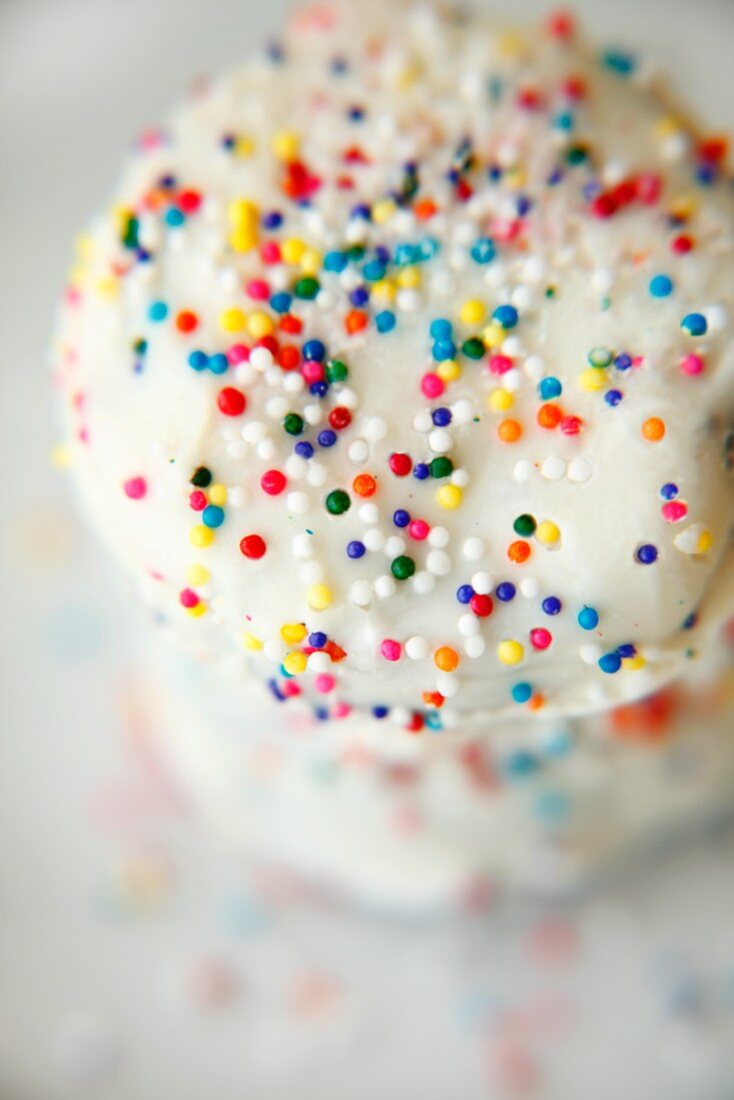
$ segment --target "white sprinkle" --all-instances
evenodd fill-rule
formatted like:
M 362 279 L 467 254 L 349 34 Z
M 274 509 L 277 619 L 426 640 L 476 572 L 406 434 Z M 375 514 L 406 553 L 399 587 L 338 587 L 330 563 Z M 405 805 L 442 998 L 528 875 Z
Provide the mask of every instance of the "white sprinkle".
M 469 637 L 473 635 L 478 634 L 480 630 L 480 626 L 478 618 L 474 615 L 470 613 L 465 613 L 458 619 L 458 628 L 463 637 Z
M 470 537 L 464 543 L 462 549 L 463 556 L 470 561 L 476 561 L 480 560 L 484 552 L 484 545 L 482 539 L 478 537 Z
M 370 442 L 375 442 L 383 439 L 386 435 L 388 430 L 388 426 L 385 420 L 380 417 L 371 417 L 366 422 L 364 428 L 364 433 Z
M 716 303 L 705 307 L 702 311 L 706 319 L 708 326 L 708 332 L 712 334 L 720 333 L 726 328 L 729 320 L 726 306 L 722 303 Z
M 383 574 L 376 579 L 374 583 L 374 590 L 378 598 L 383 599 L 391 597 L 396 592 L 396 582 L 392 575 L 387 574 Z
M 368 502 L 361 505 L 358 514 L 361 521 L 366 524 L 374 524 L 378 522 L 379 518 L 379 510 L 377 506 L 374 502 Z
M 545 459 L 541 466 L 541 475 L 548 480 L 557 480 L 563 477 L 566 472 L 566 462 L 559 456 L 553 455 Z
M 267 428 L 264 422 L 257 420 L 253 420 L 245 424 L 241 431 L 241 435 L 244 440 L 251 444 L 257 444 L 266 436 Z
M 412 582 L 415 590 L 419 595 L 426 595 L 433 591 L 435 584 L 435 577 L 430 573 L 426 571 L 420 571 L 414 575 Z
M 406 727 L 410 721 L 412 716 L 409 710 L 404 707 L 393 707 L 390 712 L 390 719 L 391 723 L 399 727 Z
M 535 355 L 531 355 L 525 360 L 524 365 L 525 372 L 532 381 L 537 382 L 546 375 L 546 365 L 543 359 L 539 356 Z
M 430 449 L 437 454 L 446 454 L 452 449 L 453 441 L 450 432 L 443 428 L 434 428 L 430 433 L 428 439 Z
M 268 639 L 264 644 L 263 649 L 266 657 L 271 661 L 280 663 L 287 654 L 288 650 L 286 644 L 280 639 Z
M 233 508 L 240 508 L 246 503 L 247 496 L 243 487 L 241 486 L 234 486 L 227 489 L 227 501 L 229 506 Z
M 593 469 L 590 463 L 585 458 L 575 458 L 569 464 L 567 474 L 570 481 L 577 483 L 583 483 L 588 481 L 592 475 Z
M 287 495 L 287 505 L 290 512 L 295 515 L 301 515 L 306 513 L 309 509 L 309 499 L 306 493 L 302 492 L 292 492 Z
M 321 406 L 314 404 L 310 404 L 305 407 L 303 411 L 303 416 L 305 420 L 309 425 L 314 426 L 320 423 L 323 413 Z
M 477 634 L 467 638 L 464 644 L 464 649 L 467 656 L 472 659 L 479 658 L 485 652 L 486 646 L 484 638 Z
M 406 288 L 399 291 L 396 297 L 396 303 L 399 310 L 406 312 L 414 312 L 419 309 L 422 303 L 422 297 L 416 289 Z
M 349 597 L 352 603 L 359 607 L 365 607 L 370 604 L 372 597 L 372 589 L 370 583 L 364 579 L 353 583 L 349 590 Z
M 582 661 L 586 664 L 591 665 L 596 664 L 602 654 L 602 650 L 600 646 L 595 644 L 586 644 L 580 648 L 579 653 Z
M 364 533 L 362 540 L 367 549 L 371 551 L 379 551 L 384 548 L 386 541 L 385 536 L 379 528 L 371 528 Z
M 256 372 L 249 362 L 244 362 L 234 367 L 233 377 L 236 383 L 243 386 L 251 385 L 256 380 Z
M 350 443 L 347 452 L 349 460 L 356 465 L 361 465 L 366 461 L 369 455 L 369 446 L 365 439 L 357 438 Z
M 438 525 L 432 528 L 428 536 L 428 541 L 431 546 L 438 548 L 444 548 L 450 543 L 450 535 L 448 530 L 442 526 Z
M 268 439 L 263 439 L 257 446 L 256 451 L 259 458 L 268 461 L 274 457 L 275 453 L 275 446 L 272 440 Z
M 533 472 L 533 466 L 531 462 L 527 460 L 520 460 L 515 466 L 513 473 L 514 478 L 516 481 L 523 482 L 529 480 Z
M 546 279 L 547 275 L 547 266 L 544 260 L 538 256 L 530 256 L 524 262 L 522 266 L 522 276 L 525 282 L 534 285 L 538 285 Z
M 292 543 L 293 555 L 301 559 L 310 557 L 313 553 L 313 537 L 303 532 L 294 536 Z
M 428 411 L 421 411 L 414 416 L 412 424 L 414 430 L 423 433 L 429 433 L 433 428 L 433 421 L 431 415 Z
M 387 556 L 391 558 L 398 556 L 404 553 L 406 546 L 405 540 L 400 535 L 392 535 L 385 540 L 384 546 L 384 550 Z
M 259 346 L 252 349 L 250 353 L 249 360 L 250 365 L 257 371 L 265 371 L 273 365 L 273 354 L 265 347 Z
M 278 395 L 268 399 L 265 404 L 265 411 L 267 415 L 273 419 L 281 419 L 289 412 L 289 403 L 284 396 Z
M 470 479 L 468 472 L 464 469 L 460 468 L 455 468 L 452 472 L 450 479 L 451 484 L 463 488 L 468 486 Z
M 429 652 L 429 647 L 427 641 L 422 637 L 416 635 L 408 639 L 405 644 L 405 651 L 407 656 L 413 660 L 421 660 L 426 658 Z
M 490 573 L 486 571 L 481 571 L 474 574 L 471 579 L 471 585 L 477 594 L 484 595 L 488 595 L 493 590 L 494 584 L 494 579 Z
M 460 685 L 458 681 L 454 675 L 442 671 L 438 676 L 436 682 L 437 689 L 443 697 L 450 698 L 455 696 L 459 689 Z
M 285 372 L 281 371 L 282 387 L 288 394 L 294 394 L 302 392 L 305 387 L 305 382 L 302 375 L 296 371 L 289 371 Z
M 339 405 L 343 406 L 351 410 L 355 409 L 359 403 L 358 395 L 350 388 L 344 386 L 339 392 Z
M 539 581 L 535 578 L 527 577 L 520 582 L 520 590 L 523 596 L 528 599 L 534 599 L 538 596 L 540 589 Z
M 445 576 L 450 572 L 451 566 L 451 560 L 448 554 L 441 550 L 431 550 L 427 556 L 426 562 L 426 566 L 429 572 L 437 576 Z
M 307 476 L 307 480 L 309 484 L 315 487 L 320 487 L 325 484 L 327 477 L 327 470 L 322 464 L 312 460 L 309 464 Z
M 317 651 L 310 654 L 307 659 L 307 665 L 309 672 L 316 673 L 321 673 L 329 671 L 331 664 L 331 660 L 328 654 L 322 651 Z
M 285 465 L 285 470 L 288 477 L 294 480 L 301 480 L 307 475 L 308 469 L 308 465 L 307 461 L 297 454 L 292 454 L 287 459 Z
M 453 403 L 451 407 L 453 422 L 458 425 L 463 425 L 471 422 L 473 415 L 473 410 L 472 403 L 467 399 L 461 399 Z
M 522 385 L 523 380 L 521 371 L 516 368 L 512 368 L 503 374 L 501 380 L 501 385 L 507 392 L 512 393 L 518 392 Z
M 612 288 L 614 280 L 614 275 L 611 268 L 599 268 L 592 274 L 591 281 L 592 288 L 598 293 L 605 295 L 609 293 Z

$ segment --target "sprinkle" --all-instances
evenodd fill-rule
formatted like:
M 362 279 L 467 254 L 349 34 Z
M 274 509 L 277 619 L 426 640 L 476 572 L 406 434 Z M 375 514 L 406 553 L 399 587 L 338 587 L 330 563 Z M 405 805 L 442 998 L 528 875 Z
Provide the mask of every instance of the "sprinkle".
M 135 500 L 139 500 L 146 496 L 147 486 L 146 480 L 142 477 L 138 476 L 129 479 L 124 482 L 123 487 L 124 491 L 128 498 Z
M 493 320 L 505 330 L 514 328 L 517 324 L 519 319 L 517 310 L 511 305 L 508 304 L 499 306 L 495 309 L 492 315 Z
M 578 614 L 577 618 L 579 624 L 584 630 L 589 631 L 593 630 L 598 626 L 599 620 L 598 612 L 592 607 L 584 606 Z
M 524 681 L 513 686 L 511 690 L 511 695 L 514 701 L 519 704 L 523 704 L 528 702 L 532 696 L 533 692 L 532 685 Z
M 551 596 L 544 599 L 541 606 L 545 614 L 552 616 L 559 614 L 562 609 L 562 603 L 556 596 Z
M 657 562 L 659 551 L 653 544 L 643 544 L 636 549 L 635 558 L 640 564 L 649 565 Z
M 214 531 L 203 525 L 199 525 L 192 528 L 189 536 L 191 544 L 197 548 L 201 549 L 209 547 L 214 540 Z
M 546 628 L 534 628 L 529 634 L 531 645 L 536 649 L 541 651 L 549 648 L 552 642 L 552 634 Z
M 666 433 L 666 426 L 664 421 L 657 417 L 651 417 L 644 422 L 642 428 L 643 437 L 650 442 L 658 442 L 663 439 Z
M 680 360 L 679 366 L 682 373 L 691 377 L 697 376 L 703 372 L 705 365 L 704 359 L 700 355 L 694 354 L 688 354 Z
M 606 674 L 614 674 L 619 671 L 622 665 L 622 660 L 617 653 L 608 653 L 599 658 L 598 664 L 599 668 Z
M 226 387 L 219 391 L 217 399 L 217 404 L 219 409 L 224 415 L 233 417 L 241 415 L 244 411 L 246 407 L 246 397 L 241 391 L 233 387 Z
M 325 609 L 331 604 L 333 597 L 331 589 L 326 584 L 318 583 L 310 586 L 306 594 L 307 603 L 313 610 L 320 611 Z
M 501 663 L 512 666 L 521 663 L 524 658 L 524 647 L 517 640 L 507 640 L 500 643 L 497 648 L 497 655 Z
M 560 540 L 561 536 L 560 530 L 556 524 L 551 521 L 544 521 L 538 525 L 535 534 L 536 538 L 544 545 L 549 546 L 556 544 Z
M 534 517 L 528 514 L 522 514 L 515 519 L 513 526 L 515 533 L 524 537 L 532 536 L 535 533 L 537 525 Z
M 393 560 L 390 567 L 392 575 L 398 580 L 404 580 L 410 578 L 415 572 L 415 562 L 411 557 L 404 555 L 400 555 Z
M 210 503 L 204 510 L 202 514 L 202 520 L 204 525 L 211 529 L 215 529 L 221 526 L 224 521 L 225 514 L 222 508 Z
M 442 646 L 434 653 L 434 662 L 437 668 L 444 672 L 451 672 L 455 671 L 459 663 L 459 656 L 455 650 L 448 646 Z
M 412 464 L 410 457 L 406 454 L 398 452 L 393 452 L 389 457 L 388 462 L 390 469 L 395 476 L 402 477 L 406 476 L 411 472 Z
M 652 296 L 658 298 L 663 298 L 669 296 L 673 290 L 673 282 L 667 275 L 659 274 L 652 278 L 649 284 L 649 291 Z
M 459 486 L 453 485 L 443 485 L 436 491 L 435 498 L 440 507 L 447 510 L 454 510 L 461 506 L 463 495 L 462 490 Z
M 337 489 L 330 492 L 325 499 L 325 505 L 328 512 L 333 515 L 340 515 L 348 511 L 351 505 L 351 500 L 348 494 L 342 490 Z
M 498 599 L 503 602 L 510 602 L 515 598 L 516 592 L 516 586 L 510 582 L 502 582 L 496 587 L 495 594 Z
M 380 652 L 382 657 L 386 660 L 392 662 L 400 660 L 402 653 L 402 647 L 400 643 L 393 639 L 384 639 L 380 646 Z
M 508 559 L 516 564 L 522 564 L 528 560 L 532 553 L 530 545 L 523 540 L 519 540 L 510 544 L 507 553 Z
M 267 549 L 266 544 L 262 537 L 256 534 L 251 534 L 242 538 L 239 545 L 242 555 L 249 559 L 254 560 L 262 558 L 265 554 Z
M 505 419 L 499 425 L 497 429 L 497 434 L 500 440 L 505 443 L 514 443 L 518 441 L 522 434 L 522 426 L 517 420 L 509 419 Z
M 273 496 L 278 495 L 285 490 L 287 483 L 286 477 L 280 470 L 272 469 L 267 471 L 262 475 L 260 483 L 263 490 L 266 494 Z
M 681 327 L 688 335 L 696 337 L 704 335 L 708 327 L 706 319 L 703 314 L 694 312 L 686 315 L 681 322 Z

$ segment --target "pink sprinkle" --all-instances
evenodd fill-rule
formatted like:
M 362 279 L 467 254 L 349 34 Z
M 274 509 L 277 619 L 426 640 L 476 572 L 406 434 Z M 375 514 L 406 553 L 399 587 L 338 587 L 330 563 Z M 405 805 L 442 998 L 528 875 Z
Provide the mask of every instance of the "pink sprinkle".
M 662 510 L 662 516 L 667 522 L 672 523 L 678 522 L 684 518 L 688 512 L 688 505 L 683 501 L 676 500 L 670 501 L 663 505 Z
M 402 652 L 402 646 L 398 641 L 391 639 L 384 639 L 380 647 L 380 651 L 383 658 L 388 661 L 394 662 L 400 659 Z
M 189 502 L 191 509 L 198 512 L 203 510 L 207 505 L 207 499 L 205 494 L 200 490 L 193 490 L 189 497 Z
M 680 368 L 683 373 L 689 376 L 696 376 L 703 372 L 705 365 L 703 358 L 695 354 L 687 354 L 680 362 Z
M 191 589 L 187 588 L 182 590 L 179 597 L 181 605 L 187 608 L 192 608 L 198 605 L 200 601 L 198 595 Z
M 583 426 L 583 422 L 578 416 L 567 416 L 562 419 L 560 426 L 563 433 L 571 436 L 579 434 L 581 431 Z
M 522 219 L 494 218 L 490 225 L 490 236 L 501 242 L 508 242 L 517 237 L 522 227 Z
M 147 489 L 146 480 L 142 477 L 133 477 L 124 482 L 124 490 L 126 494 L 130 499 L 137 500 L 141 499 L 146 495 Z
M 552 635 L 546 628 L 536 628 L 530 631 L 530 640 L 533 647 L 539 650 L 545 650 L 552 644 Z
M 660 197 L 662 188 L 662 180 L 660 176 L 652 173 L 641 173 L 635 180 L 637 198 L 644 204 L 649 205 L 653 205 L 657 203 Z
M 513 360 L 508 356 L 500 354 L 493 354 L 489 360 L 489 368 L 492 374 L 503 375 L 513 368 Z
M 254 300 L 259 301 L 268 300 L 270 293 L 269 285 L 265 280 L 259 279 L 251 279 L 246 285 L 246 292 L 249 297 Z
M 295 697 L 301 695 L 301 688 L 293 679 L 285 682 L 281 685 L 281 689 L 284 695 L 288 697 Z
M 432 399 L 439 397 L 444 393 L 445 387 L 443 382 L 439 376 L 432 372 L 428 372 L 421 378 L 421 391 L 427 398 Z
M 335 677 L 327 673 L 320 674 L 315 678 L 314 685 L 316 690 L 321 693 L 326 694 L 334 690 L 336 683 Z
M 417 541 L 421 541 L 428 537 L 430 530 L 429 524 L 425 520 L 419 519 L 415 519 L 410 522 L 408 529 L 410 536 Z
M 267 264 L 275 264 L 280 262 L 281 256 L 280 248 L 277 242 L 264 242 L 260 251 L 263 262 Z
M 233 345 L 227 352 L 227 360 L 232 366 L 249 360 L 250 350 L 246 345 L 239 343 Z
M 323 363 L 314 360 L 306 361 L 302 364 L 301 372 L 304 379 L 309 385 L 318 382 L 323 381 L 325 377 L 325 371 Z
M 332 712 L 332 717 L 339 719 L 343 719 L 349 716 L 352 708 L 346 702 L 340 702 L 335 705 Z

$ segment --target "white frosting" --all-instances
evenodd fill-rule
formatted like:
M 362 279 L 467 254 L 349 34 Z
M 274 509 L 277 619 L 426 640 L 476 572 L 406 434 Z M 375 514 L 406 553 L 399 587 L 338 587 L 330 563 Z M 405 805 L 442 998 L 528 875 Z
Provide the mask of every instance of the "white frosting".
M 511 689 L 530 684 L 530 705 L 550 713 L 587 711 L 650 692 L 702 654 L 730 603 L 729 548 L 734 492 L 725 457 L 733 403 L 734 223 L 725 184 L 698 185 L 691 130 L 634 74 L 625 78 L 580 46 L 541 30 L 513 37 L 476 18 L 464 23 L 427 7 L 374 4 L 306 10 L 292 18 L 280 60 L 259 60 L 198 93 L 162 132 L 143 136 L 110 212 L 95 222 L 80 247 L 56 342 L 55 362 L 66 400 L 69 445 L 79 481 L 99 530 L 143 588 L 145 599 L 209 657 L 236 648 L 249 670 L 340 715 L 348 705 L 386 705 L 406 717 L 425 710 L 434 726 L 458 716 L 519 710 Z M 349 377 L 314 396 L 299 370 L 284 370 L 256 338 L 271 327 L 282 345 L 323 340 L 327 358 L 345 361 Z M 192 546 L 191 474 L 202 465 L 226 491 L 225 516 L 208 547 Z M 439 317 L 452 322 L 460 374 L 430 401 L 421 391 L 421 377 L 438 372 L 428 328 Z M 562 415 L 582 419 L 579 433 L 538 426 L 539 386 L 548 377 L 560 382 Z M 313 272 L 321 285 L 315 300 L 294 297 L 290 312 L 302 322 L 301 334 L 284 334 L 272 297 Z M 508 560 L 516 518 L 525 514 L 557 525 L 558 541 L 527 537 L 529 561 Z M 443 479 L 394 476 L 388 461 L 393 452 L 409 454 L 412 467 L 448 454 L 454 473 Z M 606 219 L 594 215 L 594 196 L 633 178 L 637 197 Z M 281 186 L 295 156 L 318 185 L 299 206 Z M 428 248 L 429 237 L 438 247 L 432 259 L 375 267 L 375 249 Z M 349 295 L 367 285 L 366 329 L 348 334 Z M 330 448 L 316 443 L 334 407 L 352 416 Z M 231 357 L 225 374 L 193 369 L 187 359 L 195 351 Z M 466 584 L 494 601 L 490 617 L 477 616 L 456 594 Z M 302 623 L 337 646 L 317 654 L 285 627 Z M 431 534 L 419 540 L 392 522 L 396 508 L 427 522 Z M 225 416 L 217 406 L 223 386 L 247 395 L 244 413 Z M 324 270 L 324 256 L 359 245 L 367 252 L 338 271 Z M 666 521 L 660 488 L 673 483 L 687 514 Z M 243 557 L 239 542 L 254 533 L 266 540 L 260 560 Z M 285 491 L 268 496 L 260 478 L 272 468 L 286 475 Z M 335 489 L 349 493 L 349 511 L 330 515 L 323 501 Z M 195 191 L 202 201 L 175 226 L 181 191 Z M 361 473 L 375 477 L 378 491 L 364 499 L 351 486 Z M 680 324 L 690 313 L 704 316 L 709 331 L 692 336 Z M 390 562 L 407 554 L 415 564 L 411 578 L 395 578 Z M 266 263 L 260 248 L 276 241 L 292 262 Z M 517 421 L 523 433 L 516 443 L 497 437 L 501 420 Z M 627 644 L 622 668 L 610 675 L 598 664 Z M 656 275 L 670 276 L 673 293 L 657 298 L 648 287 Z M 493 310 L 513 306 L 517 325 L 491 325 Z M 592 349 L 608 349 L 619 365 L 588 366 Z M 485 264 L 471 255 L 485 237 L 493 240 L 495 257 Z M 456 671 L 436 666 L 435 654 L 446 647 L 459 658 Z M 584 631 L 576 618 L 585 606 L 598 611 L 598 627 Z M 287 434 L 282 419 L 293 411 L 305 421 L 301 436 Z M 482 320 L 461 321 L 462 306 L 477 301 L 485 308 Z M 175 320 L 183 310 L 197 314 L 196 330 L 181 333 Z M 474 335 L 487 343 L 478 361 L 460 349 Z M 374 317 L 388 309 L 395 317 L 394 331 L 379 333 Z M 447 511 L 436 497 L 448 484 L 461 506 Z M 253 300 L 251 280 L 265 280 L 266 301 Z M 654 564 L 636 560 L 641 545 L 658 550 Z M 676 254 L 671 242 L 688 234 L 693 250 Z M 315 444 L 313 458 L 294 454 L 298 440 Z M 249 362 L 234 363 L 233 344 L 249 348 Z M 264 227 L 261 216 L 277 209 L 282 226 Z M 295 678 L 284 679 L 279 665 L 294 656 Z M 350 540 L 365 544 L 361 559 L 346 556 Z M 497 597 L 503 581 L 517 588 L 511 602 Z M 451 410 L 451 423 L 433 423 L 436 408 Z M 416 163 L 417 192 L 411 197 L 408 161 Z M 562 601 L 558 615 L 543 610 L 548 596 Z M 166 319 L 150 319 L 154 303 L 165 303 Z M 624 397 L 615 407 L 604 396 L 617 388 Z M 372 209 L 371 222 L 353 210 L 362 203 Z M 699 625 L 682 629 L 694 611 Z

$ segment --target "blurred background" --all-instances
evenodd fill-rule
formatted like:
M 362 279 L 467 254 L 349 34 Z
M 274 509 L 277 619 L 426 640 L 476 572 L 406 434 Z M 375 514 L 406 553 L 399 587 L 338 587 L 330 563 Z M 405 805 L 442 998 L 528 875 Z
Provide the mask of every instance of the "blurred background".
M 287 4 L 277 0 L 0 0 L 0 409 L 4 507 L 0 536 L 2 635 L 0 713 L 0 1100 L 236 1100 L 381 1097 L 388 1100 L 469 1100 L 521 1095 L 551 1100 L 732 1100 L 734 1085 L 734 837 L 725 831 L 695 839 L 656 865 L 572 906 L 498 908 L 460 921 L 400 924 L 336 910 L 287 877 L 250 875 L 196 823 L 148 753 L 128 649 L 137 611 L 116 571 L 76 519 L 69 487 L 49 459 L 56 436 L 45 349 L 74 234 L 112 189 L 123 153 L 136 133 L 164 116 L 195 78 L 234 65 L 277 31 Z M 585 0 L 574 5 L 597 40 L 643 48 L 670 73 L 676 91 L 696 107 L 710 130 L 734 129 L 731 60 L 734 8 L 727 0 Z M 497 15 L 532 19 L 550 8 L 538 0 L 496 0 Z

